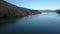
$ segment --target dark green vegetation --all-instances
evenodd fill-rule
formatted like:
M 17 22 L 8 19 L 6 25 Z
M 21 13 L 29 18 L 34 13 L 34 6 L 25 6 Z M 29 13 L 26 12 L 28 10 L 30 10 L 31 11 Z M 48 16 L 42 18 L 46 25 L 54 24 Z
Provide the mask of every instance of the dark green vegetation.
M 7 18 L 5 17 L 10 17 L 8 18 L 13 17 L 19 17 L 29 15 L 41 13 L 42 12 L 37 11 L 39 10 L 34 10 L 21 7 L 19 7 L 15 5 L 9 3 L 3 0 L 0 0 L 0 17 Z

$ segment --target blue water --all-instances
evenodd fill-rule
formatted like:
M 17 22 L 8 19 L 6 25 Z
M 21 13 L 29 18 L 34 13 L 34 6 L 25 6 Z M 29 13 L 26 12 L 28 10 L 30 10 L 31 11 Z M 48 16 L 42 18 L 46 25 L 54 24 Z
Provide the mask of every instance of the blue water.
M 6 24 L 1 25 L 0 28 L 0 33 L 7 34 L 38 34 L 36 33 L 41 34 L 60 34 L 60 15 L 55 12 L 42 12 L 42 14 L 39 14 L 31 15 L 20 18 L 12 20 L 11 20 L 8 22 L 6 23 L 5 21 Z M 7 20 L 6 19 L 6 21 L 7 21 Z M 15 20 L 15 21 L 14 22 L 14 20 Z M 12 23 L 9 23 L 10 22 Z

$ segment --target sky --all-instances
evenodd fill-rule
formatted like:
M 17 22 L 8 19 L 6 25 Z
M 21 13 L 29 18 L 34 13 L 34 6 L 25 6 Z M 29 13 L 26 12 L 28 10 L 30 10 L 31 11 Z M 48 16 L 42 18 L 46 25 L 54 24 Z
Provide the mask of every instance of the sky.
M 14 4 L 18 6 L 31 9 L 40 10 L 51 10 L 60 9 L 60 0 L 4 0 L 10 3 Z

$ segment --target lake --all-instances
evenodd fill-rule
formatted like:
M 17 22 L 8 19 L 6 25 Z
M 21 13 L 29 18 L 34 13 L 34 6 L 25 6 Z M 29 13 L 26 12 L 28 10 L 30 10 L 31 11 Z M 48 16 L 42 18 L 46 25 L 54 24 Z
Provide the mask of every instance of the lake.
M 60 34 L 60 15 L 55 12 L 42 12 L 42 14 L 38 14 L 26 16 L 21 18 L 13 19 L 1 20 L 0 23 L 1 23 L 0 26 L 0 34 Z

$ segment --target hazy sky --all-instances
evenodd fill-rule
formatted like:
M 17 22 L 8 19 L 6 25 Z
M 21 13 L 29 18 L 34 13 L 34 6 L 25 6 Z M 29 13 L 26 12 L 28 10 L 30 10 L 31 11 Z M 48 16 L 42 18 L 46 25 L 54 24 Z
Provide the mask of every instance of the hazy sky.
M 7 1 L 18 6 L 24 7 L 32 9 L 43 10 L 50 9 L 51 10 L 56 9 L 60 9 L 60 0 L 5 0 Z

